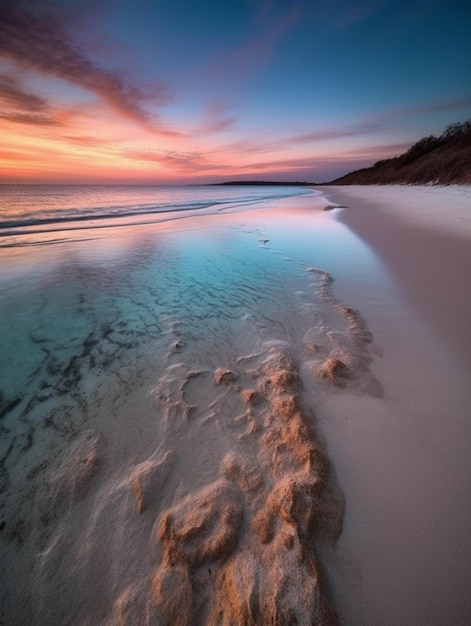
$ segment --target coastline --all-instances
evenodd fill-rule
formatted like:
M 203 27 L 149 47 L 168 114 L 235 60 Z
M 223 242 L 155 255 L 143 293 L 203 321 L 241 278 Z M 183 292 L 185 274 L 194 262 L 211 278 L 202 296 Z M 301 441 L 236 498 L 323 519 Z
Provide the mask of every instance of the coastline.
M 33 350 L 40 362 L 63 365 L 37 377 L 38 400 L 17 436 L 18 463 L 11 462 L 11 507 L 2 536 L 12 593 L 5 613 L 24 621 L 29 612 L 51 624 L 84 618 L 135 623 L 144 615 L 181 609 L 166 602 L 173 594 L 171 555 L 180 555 L 179 585 L 189 593 L 180 599 L 189 611 L 195 583 L 199 598 L 227 598 L 223 580 L 244 578 L 240 598 L 244 597 L 256 570 L 270 589 L 277 571 L 292 570 L 296 609 L 309 597 L 304 569 L 289 561 L 298 553 L 291 541 L 293 520 L 271 519 L 275 495 L 285 501 L 284 483 L 303 485 L 303 494 L 324 466 L 304 457 L 316 443 L 307 430 L 298 446 L 294 431 L 285 432 L 276 415 L 296 412 L 287 422 L 313 428 L 345 499 L 344 529 L 335 548 L 315 546 L 315 565 L 343 624 L 465 623 L 471 612 L 466 583 L 471 560 L 469 476 L 471 472 L 468 382 L 448 341 L 409 304 L 398 272 L 392 272 L 344 219 L 369 227 L 379 250 L 381 230 L 390 216 L 370 213 L 351 194 L 340 201 L 351 208 L 324 212 L 333 189 L 240 208 L 228 205 L 219 214 L 193 216 L 181 221 L 96 232 L 96 240 L 76 240 L 24 253 L 45 257 L 33 274 L 33 287 L 22 294 L 12 285 L 11 320 L 16 329 L 20 301 L 26 330 L 28 309 L 35 334 L 22 333 L 25 354 Z M 193 541 L 192 516 L 199 510 L 209 531 L 189 560 L 203 559 L 198 575 L 188 587 L 184 555 Z M 334 352 L 351 365 L 352 378 L 344 385 L 326 384 L 321 363 Z M 229 554 L 221 566 L 207 551 L 213 528 L 220 528 Z M 241 515 L 262 532 L 261 557 L 253 563 L 256 534 L 240 523 Z M 300 517 L 297 534 L 311 550 L 311 520 Z M 12 430 L 23 409 L 19 403 L 3 420 Z M 54 442 L 59 452 L 43 467 L 42 452 Z M 234 524 L 218 524 L 225 505 L 232 507 Z M 101 561 L 113 564 L 105 577 L 95 564 Z M 273 449 L 285 450 L 286 433 L 290 455 L 270 456 Z M 289 384 L 273 386 L 280 369 Z M 33 490 L 37 510 L 29 509 L 28 490 Z M 19 587 L 32 603 L 17 601 Z M 17 524 L 21 506 L 27 528 Z M 12 367 L 10 390 L 18 383 Z M 317 490 L 313 510 L 320 510 Z M 17 367 L 26 368 L 20 353 Z M 226 570 L 235 559 L 241 566 Z M 202 514 L 209 501 L 211 515 Z
M 335 549 L 323 556 L 341 622 L 348 625 L 386 623 L 395 625 L 443 623 L 464 624 L 471 620 L 471 602 L 468 591 L 468 572 L 471 565 L 471 540 L 467 529 L 471 523 L 471 499 L 469 490 L 471 431 L 469 416 L 471 409 L 468 376 L 471 352 L 466 331 L 469 317 L 469 297 L 466 293 L 466 267 L 470 267 L 469 218 L 463 210 L 470 189 L 384 186 L 380 187 L 324 188 L 326 199 L 349 208 L 332 214 L 367 243 L 384 266 L 391 281 L 372 283 L 371 289 L 360 282 L 368 267 L 345 267 L 346 279 L 336 281 L 338 296 L 360 310 L 379 348 L 371 370 L 385 388 L 384 399 L 337 395 L 327 397 L 319 418 L 340 487 L 347 497 L 343 531 Z
M 372 384 L 366 343 L 368 336 L 359 319 L 330 292 L 331 276 L 321 268 L 340 227 L 323 212 L 321 195 L 296 203 L 294 199 L 240 206 L 226 205 L 223 211 L 160 224 L 98 230 L 91 239 L 70 235 L 68 240 L 15 249 L 4 275 L 6 358 L 2 383 L 5 394 L 3 469 L 2 566 L 5 583 L 3 619 L 13 623 L 199 623 L 215 612 L 253 622 L 247 612 L 296 622 L 334 623 L 335 616 L 317 568 L 312 534 L 336 535 L 340 528 L 343 499 L 330 482 L 328 461 L 316 437 L 311 405 L 304 405 L 303 382 L 305 378 L 316 391 L 329 385 L 323 366 L 332 351 L 332 333 L 336 333 L 335 348 L 351 363 L 352 376 L 344 385 L 350 389 Z M 20 255 L 36 265 L 16 279 Z M 105 573 L 96 564 L 110 563 Z
M 465 214 L 466 203 L 471 203 L 471 187 L 455 186 L 442 187 L 406 186 L 357 186 L 320 188 L 326 196 L 349 208 L 340 214 L 339 219 L 376 251 L 389 269 L 398 279 L 405 296 L 423 318 L 429 320 L 462 361 L 464 367 L 471 368 L 471 334 L 468 329 L 471 310 L 471 294 L 465 287 L 471 262 L 471 213 Z M 414 212 L 417 192 L 423 197 L 424 209 Z M 455 206 L 445 205 L 451 197 L 458 202 Z M 427 203 L 433 204 L 427 216 Z M 388 197 L 389 190 L 393 191 L 394 197 Z

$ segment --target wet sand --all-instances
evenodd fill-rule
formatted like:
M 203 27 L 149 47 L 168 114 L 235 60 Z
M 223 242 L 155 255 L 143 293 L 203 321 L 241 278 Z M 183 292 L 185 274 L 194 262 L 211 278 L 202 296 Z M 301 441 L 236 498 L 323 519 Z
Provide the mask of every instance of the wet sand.
M 376 293 L 366 288 L 355 294 L 351 288 L 358 270 L 352 267 L 337 284 L 340 295 L 362 310 L 383 355 L 375 361 L 371 371 L 381 380 L 386 394 L 382 400 L 340 397 L 328 399 L 321 422 L 347 503 L 342 536 L 327 562 L 343 624 L 469 624 L 471 617 L 471 602 L 468 591 L 471 560 L 471 491 L 469 487 L 471 442 L 469 376 L 471 357 L 469 322 L 471 312 L 470 291 L 466 288 L 471 259 L 470 188 L 396 187 L 344 187 L 324 189 L 330 202 L 348 206 L 337 217 L 371 246 L 385 266 L 389 280 L 375 285 Z
M 352 624 L 466 624 L 471 614 L 467 580 L 470 563 L 470 438 L 467 372 L 462 363 L 466 350 L 456 351 L 449 335 L 438 331 L 437 319 L 408 298 L 407 280 L 388 257 L 374 252 L 389 214 L 366 215 L 368 208 L 343 189 L 319 194 L 190 218 L 171 223 L 87 233 L 86 239 L 5 252 L 2 268 L 5 361 L 2 368 L 2 453 L 1 476 L 2 618 L 5 623 L 69 624 L 281 623 Z M 406 223 L 396 226 L 395 240 L 412 259 L 414 245 Z M 327 205 L 339 201 L 350 209 L 322 211 Z M 365 241 L 353 234 L 363 223 Z M 456 303 L 449 289 L 451 311 Z
M 86 233 L 86 238 L 4 252 L 3 275 L 5 352 L 2 363 L 2 541 L 3 619 L 6 623 L 87 624 L 336 623 L 336 616 L 314 542 L 333 542 L 341 530 L 344 498 L 337 486 L 321 436 L 317 433 L 316 403 L 306 402 L 306 390 L 311 389 L 315 398 L 335 387 L 346 393 L 382 395 L 381 385 L 369 371 L 371 335 L 361 315 L 336 297 L 333 276 L 322 268 L 332 251 L 332 239 L 356 245 L 353 237 L 322 211 L 323 199 L 315 195 L 301 203 L 268 203 L 238 212 L 184 219 L 178 223 Z

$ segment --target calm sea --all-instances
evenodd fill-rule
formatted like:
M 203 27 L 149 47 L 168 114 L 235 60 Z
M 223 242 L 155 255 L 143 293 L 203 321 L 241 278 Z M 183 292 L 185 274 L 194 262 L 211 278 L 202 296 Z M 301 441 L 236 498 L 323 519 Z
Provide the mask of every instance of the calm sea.
M 123 224 L 124 218 L 126 224 L 161 221 L 172 219 L 203 210 L 215 212 L 234 206 L 309 193 L 307 189 L 291 186 L 259 186 L 243 185 L 227 186 L 213 185 L 162 186 L 95 185 L 0 185 L 0 245 L 12 245 L 5 239 L 35 233 L 105 227 Z M 15 241 L 15 245 L 21 245 L 21 241 Z

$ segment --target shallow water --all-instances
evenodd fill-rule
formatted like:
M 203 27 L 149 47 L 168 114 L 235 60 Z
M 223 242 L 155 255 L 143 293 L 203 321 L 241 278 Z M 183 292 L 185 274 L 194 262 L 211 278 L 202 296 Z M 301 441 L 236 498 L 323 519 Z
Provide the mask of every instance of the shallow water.
M 314 437 L 313 408 L 302 400 L 301 380 L 319 390 L 329 385 L 321 365 L 333 354 L 343 357 L 352 374 L 341 385 L 379 394 L 380 386 L 369 373 L 368 334 L 361 319 L 336 299 L 323 266 L 333 240 L 348 255 L 348 246 L 359 246 L 368 257 L 369 251 L 321 209 L 325 202 L 314 194 L 307 205 L 277 209 L 263 208 L 161 223 L 90 230 L 78 239 L 76 232 L 51 246 L 42 234 L 36 245 L 2 249 L 2 353 L 0 357 L 2 399 L 2 537 L 5 571 L 4 620 L 54 624 L 122 620 L 126 623 L 162 623 L 173 616 L 165 586 L 173 571 L 166 565 L 171 554 L 178 554 L 186 573 L 187 537 L 197 535 L 189 510 L 200 508 L 210 535 L 200 541 L 197 574 L 181 574 L 178 587 L 195 589 L 195 598 L 182 599 L 191 617 L 193 602 L 204 602 L 198 610 L 202 616 L 218 610 L 234 559 L 247 563 L 246 551 L 258 555 L 248 570 L 237 566 L 243 589 L 250 588 L 254 570 L 272 592 L 282 571 L 291 572 L 293 589 L 281 591 L 276 611 L 299 612 L 301 621 L 329 612 L 329 601 L 317 587 L 312 538 L 306 503 L 299 518 L 288 521 L 270 512 L 294 488 L 325 511 L 316 523 L 333 535 L 341 522 L 342 499 L 332 483 L 328 491 L 318 486 L 329 480 L 323 450 Z M 180 525 L 178 545 L 158 527 L 166 515 Z M 226 505 L 246 523 L 217 531 Z M 232 538 L 223 561 L 208 546 L 214 544 L 220 531 Z M 298 550 L 306 551 L 309 567 L 295 565 Z M 213 594 L 207 578 L 208 563 L 217 589 Z M 253 524 L 265 539 L 254 545 Z M 279 419 L 292 414 L 289 430 Z M 273 540 L 267 538 L 264 524 L 273 529 Z M 96 563 L 109 563 L 106 575 Z M 236 596 L 231 611 L 241 612 Z M 18 581 L 27 600 L 18 596 Z M 186 498 L 194 498 L 187 512 Z M 280 451 L 272 458 L 271 446 Z
M 307 194 L 311 191 L 302 187 L 285 186 L 217 185 L 155 186 L 123 185 L 14 185 L 0 185 L 0 247 L 6 247 L 30 245 L 47 238 L 51 241 L 59 241 L 64 237 L 70 241 L 72 230 L 79 237 L 84 237 L 84 231 L 142 223 L 155 223 L 183 218 L 189 215 L 218 212 L 231 206 L 240 208 L 248 204 Z M 28 233 L 37 235 L 28 242 L 25 237 Z
M 464 384 L 446 350 L 404 304 L 399 289 L 376 256 L 323 206 L 327 203 L 316 194 L 240 212 L 233 210 L 154 224 L 91 229 L 86 234 L 66 233 L 60 242 L 0 250 L 2 310 L 0 369 L 2 398 L 1 476 L 2 616 L 5 623 L 171 623 L 175 608 L 167 601 L 166 585 L 184 590 L 177 600 L 189 621 L 197 594 L 202 616 L 224 606 L 235 613 L 256 588 L 255 579 L 263 581 L 257 593 L 281 598 L 278 610 L 302 607 L 302 618 L 328 610 L 328 593 L 316 584 L 311 571 L 327 572 L 327 585 L 343 624 L 441 623 L 447 613 L 457 625 L 467 614 L 464 570 L 469 509 L 463 476 L 468 475 Z M 314 500 L 301 509 L 323 511 L 314 528 L 302 517 L 270 519 L 276 498 L 286 498 L 286 480 Z M 349 375 L 332 384 L 322 366 L 332 354 L 348 365 Z M 346 507 L 327 468 L 325 455 L 331 460 Z M 288 432 L 279 420 L 284 414 L 300 426 Z M 343 522 L 344 529 L 335 549 L 326 547 Z M 314 493 L 307 486 L 320 480 L 329 487 Z M 290 572 L 292 582 L 282 589 L 280 572 Z M 299 567 L 298 550 L 304 550 L 309 568 Z M 311 606 L 311 589 L 327 600 Z M 344 303 L 362 312 L 366 325 Z M 432 566 L 439 561 L 446 583 Z

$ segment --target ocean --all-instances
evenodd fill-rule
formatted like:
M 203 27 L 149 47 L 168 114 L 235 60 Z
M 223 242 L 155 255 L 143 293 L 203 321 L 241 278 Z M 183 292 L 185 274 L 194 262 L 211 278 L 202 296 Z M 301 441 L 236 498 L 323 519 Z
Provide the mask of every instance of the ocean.
M 289 619 L 331 622 L 336 613 L 317 565 L 316 541 L 332 541 L 341 530 L 344 501 L 316 426 L 317 404 L 332 390 L 380 398 L 383 387 L 370 371 L 372 337 L 361 314 L 336 296 L 334 278 L 348 282 L 348 267 L 355 266 L 373 285 L 385 279 L 371 251 L 342 225 L 320 191 L 290 187 L 155 187 L 6 186 L 1 188 L 0 263 L 1 324 L 0 329 L 0 473 L 3 623 L 72 624 L 120 623 L 127 624 L 206 623 L 222 612 L 227 620 L 247 620 L 248 597 L 257 597 L 253 610 L 268 621 L 280 614 Z
M 466 296 L 443 282 L 460 271 L 461 234 L 468 225 L 469 189 L 386 187 L 347 190 L 291 187 L 107 187 L 47 186 L 0 186 L 0 622 L 6 624 L 148 624 L 266 623 L 335 624 L 414 623 L 465 623 L 470 610 L 466 573 L 469 569 L 469 397 L 466 373 L 447 331 L 466 328 Z M 384 243 L 379 256 L 355 232 Z M 436 326 L 432 313 L 449 308 L 446 324 Z M 438 238 L 448 251 L 440 256 L 426 246 Z M 329 195 L 348 205 L 340 208 Z
M 0 185 L 0 237 L 3 245 L 13 245 L 17 241 L 3 238 L 45 233 L 57 233 L 111 226 L 129 225 L 135 223 L 152 223 L 182 217 L 189 212 L 208 210 L 215 212 L 236 206 L 240 207 L 246 204 L 310 193 L 305 188 L 289 186 L 238 186 L 215 185 L 157 186 L 101 185 L 12 185 Z

